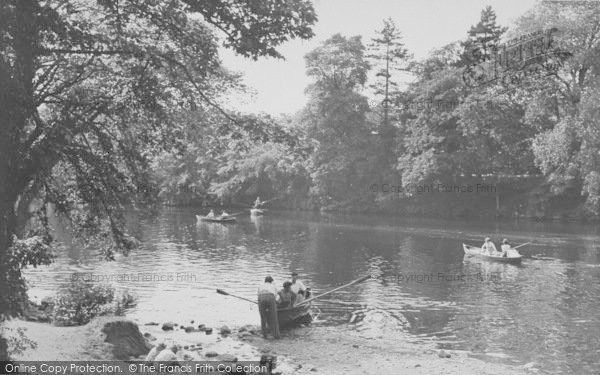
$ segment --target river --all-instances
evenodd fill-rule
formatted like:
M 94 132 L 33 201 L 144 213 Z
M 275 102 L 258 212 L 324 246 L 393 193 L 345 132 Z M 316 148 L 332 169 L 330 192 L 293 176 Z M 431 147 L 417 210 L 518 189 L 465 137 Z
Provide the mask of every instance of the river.
M 533 362 L 545 373 L 590 373 L 600 368 L 600 229 L 596 226 L 576 224 L 546 224 L 523 221 L 499 222 L 430 220 L 358 215 L 336 215 L 275 211 L 257 219 L 242 214 L 234 225 L 196 223 L 194 210 L 165 208 L 157 217 L 130 219 L 130 229 L 143 243 L 127 256 L 117 256 L 115 262 L 104 262 L 95 252 L 68 245 L 60 250 L 54 265 L 25 270 L 32 299 L 51 295 L 74 276 L 109 283 L 119 289 L 126 289 L 137 297 L 137 305 L 126 314 L 139 322 L 187 321 L 201 317 L 204 324 L 215 326 L 226 324 L 232 327 L 259 323 L 257 308 L 251 303 L 215 293 L 216 288 L 254 300 L 257 285 L 269 274 L 279 286 L 293 270 L 299 272 L 303 281 L 316 294 L 368 274 L 375 278 L 331 295 L 315 303 L 319 314 L 313 325 L 331 325 L 341 330 L 359 330 L 362 334 L 387 343 L 391 340 L 434 343 L 439 348 L 466 351 L 487 361 L 520 365 Z M 514 243 L 535 242 L 520 249 L 526 258 L 520 266 L 491 263 L 464 257 L 461 243 L 480 244 L 485 235 L 497 240 L 507 237 Z

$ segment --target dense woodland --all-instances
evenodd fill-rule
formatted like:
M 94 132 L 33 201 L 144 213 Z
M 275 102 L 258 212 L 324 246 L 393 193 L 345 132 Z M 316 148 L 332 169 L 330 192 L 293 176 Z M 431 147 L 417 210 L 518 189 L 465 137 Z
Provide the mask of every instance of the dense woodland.
M 317 16 L 309 0 L 226 1 L 174 0 L 1 0 L 0 5 L 0 315 L 18 313 L 26 294 L 20 268 L 52 261 L 49 210 L 70 220 L 72 230 L 86 246 L 100 245 L 109 260 L 117 250 L 126 252 L 137 244 L 124 228 L 124 210 L 153 208 L 158 204 L 241 205 L 250 203 L 258 195 L 276 206 L 288 208 L 453 216 L 516 216 L 597 219 L 600 213 L 600 7 L 590 3 L 540 3 L 509 29 L 498 24 L 492 8 L 482 10 L 480 21 L 465 29 L 465 39 L 440 48 L 421 61 L 415 60 L 402 42 L 402 26 L 385 19 L 371 39 L 335 34 L 305 56 L 307 74 L 313 82 L 306 89 L 308 104 L 298 113 L 277 117 L 239 112 L 222 104 L 231 93 L 245 93 L 239 74 L 224 68 L 218 54 L 221 45 L 249 58 L 282 57 L 276 48 L 290 38 L 311 39 Z M 552 69 L 523 75 L 509 83 L 499 80 L 474 87 L 464 77 L 471 67 L 490 60 L 491 52 L 512 38 L 555 27 L 554 46 L 570 54 Z M 478 194 L 392 194 L 371 189 L 372 184 L 402 186 L 491 184 L 495 191 Z M 0 339 L 0 356 L 6 356 L 6 344 Z M 414 105 L 424 103 L 456 103 L 451 105 Z
M 202 112 L 190 111 L 183 114 L 191 122 L 185 127 L 186 137 L 180 148 L 154 157 L 153 177 L 162 200 L 171 204 L 203 203 L 232 205 L 251 202 L 258 195 L 265 199 L 278 198 L 272 205 L 290 208 L 378 212 L 448 216 L 523 217 L 586 220 L 597 218 L 600 211 L 600 130 L 597 123 L 599 106 L 598 85 L 600 8 L 592 4 L 566 6 L 562 4 L 543 3 L 520 18 L 512 30 L 497 24 L 494 9 L 482 9 L 480 21 L 465 30 L 465 39 L 441 48 L 422 61 L 415 61 L 402 42 L 401 27 L 388 18 L 369 41 L 357 36 L 334 35 L 305 56 L 306 73 L 314 82 L 305 90 L 310 102 L 299 112 L 282 118 L 261 118 L 293 137 L 293 144 L 219 134 L 214 122 Z M 541 61 L 541 71 L 527 68 L 515 80 L 498 80 L 474 87 L 464 77 L 466 70 L 476 62 L 488 59 L 494 49 L 515 38 L 552 28 L 553 49 L 566 52 L 551 68 Z M 416 194 L 415 187 L 431 186 L 484 185 L 494 187 L 475 194 Z M 413 193 L 391 194 L 391 186 L 413 189 Z M 370 190 L 375 183 L 380 189 Z

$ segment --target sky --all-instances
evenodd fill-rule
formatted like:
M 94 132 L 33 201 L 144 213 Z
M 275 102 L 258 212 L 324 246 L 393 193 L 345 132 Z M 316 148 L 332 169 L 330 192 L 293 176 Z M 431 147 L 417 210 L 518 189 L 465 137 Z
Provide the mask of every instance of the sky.
M 243 73 L 245 83 L 252 91 L 252 95 L 233 95 L 227 98 L 229 104 L 245 112 L 259 113 L 263 112 L 276 116 L 283 113 L 292 114 L 301 109 L 307 101 L 304 90 L 311 81 L 305 74 L 304 55 L 318 46 L 336 32 L 346 36 L 362 35 L 365 46 L 375 34 L 375 30 L 381 30 L 383 19 L 391 17 L 402 34 L 405 47 L 418 59 L 426 57 L 430 51 L 466 37 L 468 29 L 479 21 L 481 10 L 490 4 L 496 12 L 499 25 L 510 27 L 517 18 L 535 6 L 536 0 L 314 0 L 313 3 L 319 20 L 314 27 L 315 36 L 309 40 L 293 40 L 281 45 L 278 49 L 286 59 L 262 58 L 256 61 L 239 56 L 230 50 L 222 49 L 221 54 L 224 66 L 231 70 Z

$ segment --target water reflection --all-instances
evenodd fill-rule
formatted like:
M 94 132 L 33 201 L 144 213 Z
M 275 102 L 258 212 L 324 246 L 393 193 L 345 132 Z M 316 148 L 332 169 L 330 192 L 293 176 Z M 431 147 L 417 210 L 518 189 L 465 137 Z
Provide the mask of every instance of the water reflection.
M 136 274 L 172 276 L 168 281 L 136 282 L 112 282 L 117 288 L 130 290 L 138 296 L 138 304 L 128 315 L 140 321 L 195 321 L 213 325 L 259 324 L 255 305 L 215 293 L 216 287 L 253 300 L 256 286 L 269 273 L 280 286 L 292 270 L 300 272 L 305 283 L 318 293 L 367 274 L 375 275 L 375 279 L 328 296 L 316 303 L 321 312 L 318 324 L 336 325 L 340 330 L 358 330 L 366 337 L 381 339 L 382 343 L 397 340 L 436 341 L 440 347 L 467 350 L 491 360 L 540 363 L 546 371 L 585 373 L 597 368 L 596 357 L 600 349 L 600 317 L 596 313 L 600 299 L 599 237 L 597 228 L 571 224 L 567 226 L 533 223 L 501 223 L 409 220 L 350 215 L 319 215 L 276 212 L 261 217 L 239 216 L 236 225 L 196 222 L 194 210 L 167 209 L 158 217 L 131 220 L 131 230 L 144 241 L 142 247 L 112 263 L 101 262 L 96 255 L 77 246 L 65 247 L 52 267 L 29 270 L 25 273 L 32 286 L 31 294 L 40 297 L 50 294 L 69 280 L 70 272 L 85 272 L 101 275 Z M 515 243 L 536 242 L 519 250 L 526 258 L 521 266 L 488 262 L 463 256 L 462 242 L 477 244 L 489 234 L 496 238 L 508 237 Z M 71 240 L 65 231 L 57 234 L 66 244 Z

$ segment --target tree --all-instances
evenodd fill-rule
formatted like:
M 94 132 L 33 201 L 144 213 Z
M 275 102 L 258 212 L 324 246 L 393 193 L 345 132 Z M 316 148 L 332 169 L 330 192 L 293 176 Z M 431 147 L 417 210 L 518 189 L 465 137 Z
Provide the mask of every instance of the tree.
M 306 199 L 309 181 L 305 168 L 306 153 L 302 151 L 305 136 L 297 134 L 296 129 L 287 129 L 299 143 L 292 147 L 284 142 L 266 141 L 252 137 L 252 133 L 240 129 L 241 136 L 232 137 L 218 132 L 219 116 L 215 114 L 186 111 L 181 113 L 179 122 L 184 126 L 181 148 L 162 152 L 153 159 L 152 170 L 158 184 L 159 194 L 163 201 L 178 204 L 187 204 L 193 202 L 240 202 L 252 200 L 258 195 L 262 197 L 278 197 L 280 202 L 287 203 L 288 199 L 298 202 Z M 274 128 L 284 128 L 284 123 L 263 114 L 255 117 L 257 121 L 265 125 L 269 124 Z
M 375 95 L 383 97 L 381 110 L 383 111 L 379 132 L 383 146 L 381 151 L 382 157 L 382 162 L 389 166 L 393 161 L 393 148 L 395 133 L 395 129 L 390 122 L 390 112 L 392 100 L 399 88 L 397 80 L 394 75 L 403 71 L 408 71 L 408 60 L 410 56 L 407 49 L 404 46 L 400 32 L 391 18 L 389 18 L 383 21 L 383 28 L 377 32 L 378 36 L 372 39 L 372 44 L 369 45 L 371 53 L 368 56 L 377 68 L 376 75 L 380 81 L 375 84 L 371 85 L 375 90 Z
M 365 85 L 369 68 L 369 64 L 364 58 L 364 52 L 365 48 L 359 36 L 347 38 L 339 34 L 335 34 L 314 50 L 308 53 L 305 57 L 307 68 L 307 75 L 311 77 L 315 80 L 313 84 L 307 90 L 317 95 L 338 91 L 353 90 L 361 88 Z
M 107 0 L 87 1 L 6 0 L 0 4 L 0 169 L 0 316 L 18 311 L 26 295 L 19 268 L 49 261 L 47 252 L 35 254 L 27 250 L 26 234 L 17 238 L 19 206 L 27 206 L 33 196 L 55 205 L 59 211 L 70 216 L 81 234 L 102 238 L 109 232 L 115 245 L 106 249 L 106 256 L 111 258 L 113 249 L 130 249 L 135 243 L 123 230 L 122 209 L 134 195 L 149 200 L 152 191 L 147 171 L 148 157 L 155 149 L 176 147 L 178 128 L 171 115 L 174 108 L 212 108 L 228 121 L 222 130 L 234 134 L 239 127 L 265 138 L 271 135 L 269 127 L 265 133 L 256 121 L 240 119 L 215 104 L 218 93 L 235 81 L 220 66 L 217 52 L 218 38 L 211 30 L 215 27 L 225 35 L 225 45 L 248 57 L 270 56 L 281 57 L 275 47 L 291 38 L 310 38 L 316 17 L 311 4 L 305 0 L 244 1 L 233 6 L 228 1 Z M 42 224 L 36 243 L 47 244 L 50 239 Z M 42 207 L 40 211 L 43 225 L 45 215 Z
M 463 163 L 465 159 L 464 150 L 465 141 L 458 126 L 459 118 L 455 112 L 456 106 L 461 98 L 466 94 L 466 88 L 462 82 L 459 68 L 450 67 L 421 75 L 417 81 L 411 85 L 406 99 L 406 103 L 416 103 L 422 106 L 414 105 L 407 110 L 409 116 L 403 125 L 403 137 L 399 146 L 402 151 L 399 157 L 397 167 L 402 174 L 402 183 L 408 189 L 412 186 L 429 183 L 453 181 L 465 172 Z M 430 66 L 429 62 L 424 62 L 424 66 Z
M 481 62 L 492 58 L 498 47 L 502 36 L 509 28 L 498 26 L 496 20 L 496 14 L 490 5 L 485 8 L 482 10 L 480 20 L 476 25 L 472 26 L 468 32 L 468 38 L 463 44 L 464 51 L 462 60 L 465 65 Z
M 367 180 L 373 169 L 374 158 L 376 154 L 369 139 L 370 127 L 366 120 L 368 105 L 365 97 L 359 93 L 366 83 L 369 66 L 364 57 L 365 48 L 359 36 L 347 37 L 336 34 L 305 56 L 308 74 L 315 80 L 307 89 L 310 99 L 308 105 L 304 108 L 300 121 L 309 139 L 314 141 L 314 150 L 310 156 L 308 169 L 313 183 L 312 194 L 321 205 L 349 202 L 358 197 L 360 191 L 366 192 Z
M 572 56 L 564 61 L 564 66 L 543 79 L 534 78 L 523 81 L 522 87 L 530 95 L 523 97 L 527 102 L 526 123 L 538 130 L 532 146 L 536 164 L 546 177 L 550 187 L 547 198 L 560 197 L 576 202 L 583 198 L 586 215 L 596 216 L 600 215 L 600 197 L 597 183 L 600 166 L 598 159 L 599 149 L 597 116 L 600 106 L 597 99 L 600 80 L 598 73 L 600 66 L 600 8 L 592 4 L 575 4 L 570 5 L 546 3 L 529 12 L 517 20 L 516 33 L 525 34 L 554 27 L 558 30 L 554 35 L 554 46 L 560 50 L 570 52 Z

